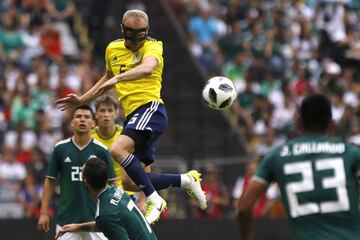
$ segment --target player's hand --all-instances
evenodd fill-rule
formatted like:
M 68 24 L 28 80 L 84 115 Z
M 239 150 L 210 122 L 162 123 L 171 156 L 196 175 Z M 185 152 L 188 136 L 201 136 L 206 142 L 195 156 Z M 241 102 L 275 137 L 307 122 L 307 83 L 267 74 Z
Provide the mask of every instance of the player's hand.
M 37 227 L 39 231 L 43 231 L 48 232 L 50 230 L 49 223 L 49 216 L 47 214 L 43 213 L 42 213 L 39 218 Z
M 77 231 L 80 227 L 80 224 L 66 224 L 68 225 L 64 225 L 60 231 L 58 231 L 57 235 L 56 233 L 55 239 L 57 239 L 62 236 L 66 233 L 69 232 L 73 232 Z
M 59 99 L 55 101 L 55 104 L 57 104 L 59 109 L 62 111 L 64 111 L 71 108 L 74 108 L 80 105 L 81 103 L 80 97 L 78 95 L 74 94 L 68 94 L 66 97 Z
M 108 80 L 99 87 L 94 93 L 94 95 L 101 95 L 110 90 L 118 83 L 118 76 L 116 76 Z

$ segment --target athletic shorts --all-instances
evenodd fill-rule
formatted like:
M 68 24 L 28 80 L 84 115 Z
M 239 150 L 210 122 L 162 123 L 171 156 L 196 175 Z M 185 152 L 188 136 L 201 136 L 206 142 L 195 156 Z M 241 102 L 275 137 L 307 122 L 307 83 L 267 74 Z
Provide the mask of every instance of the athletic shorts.
M 90 232 L 80 231 L 82 232 L 76 232 L 66 233 L 61 237 L 57 239 L 59 240 L 85 240 L 83 239 L 90 240 L 108 240 L 102 232 Z M 56 226 L 56 233 L 61 230 L 61 226 L 57 225 Z
M 142 162 L 146 165 L 149 165 L 154 162 L 155 148 L 155 144 L 157 139 L 166 129 L 168 124 L 168 120 L 165 107 L 161 102 L 152 101 L 140 107 L 128 115 L 124 123 L 124 128 L 122 134 L 126 135 L 132 138 L 135 142 L 135 150 L 134 155 Z

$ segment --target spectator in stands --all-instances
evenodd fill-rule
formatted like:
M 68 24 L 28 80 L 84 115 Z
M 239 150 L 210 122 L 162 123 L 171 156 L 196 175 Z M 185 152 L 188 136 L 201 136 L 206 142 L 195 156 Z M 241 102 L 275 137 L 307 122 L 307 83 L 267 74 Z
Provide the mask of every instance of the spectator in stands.
M 36 180 L 32 174 L 31 171 L 25 178 L 22 184 L 19 195 L 19 201 L 23 208 L 25 213 L 26 218 L 38 219 L 40 215 L 41 200 L 41 196 L 42 188 L 40 184 L 36 182 Z
M 8 147 L 12 149 L 20 148 L 25 149 L 32 149 L 36 144 L 36 137 L 35 133 L 31 130 L 28 129 L 25 123 L 25 122 L 22 121 L 17 124 L 15 129 L 13 130 L 8 129 L 5 134 L 5 140 L 4 142 L 6 147 Z
M 61 37 L 59 31 L 55 28 L 53 23 L 51 19 L 47 17 L 47 18 L 44 19 L 44 25 L 43 25 L 41 34 L 40 39 L 41 44 L 43 49 L 44 49 L 45 55 L 48 59 L 53 60 L 58 57 L 62 54 L 62 45 L 60 37 Z
M 207 198 L 208 208 L 203 210 L 198 208 L 195 214 L 195 218 L 221 218 L 225 215 L 225 210 L 229 203 L 229 198 L 227 190 L 225 185 L 219 178 L 218 170 L 216 166 L 212 165 L 207 165 L 203 172 L 203 177 L 204 179 L 202 183 L 202 187 L 206 194 Z
M 26 176 L 26 170 L 24 165 L 16 161 L 13 149 L 7 147 L 3 147 L 2 155 L 0 163 L 0 218 L 21 218 L 24 216 L 22 208 L 18 200 L 18 194 L 21 186 L 21 182 Z
M 230 61 L 226 64 L 224 65 L 222 70 L 222 74 L 233 81 L 235 86 L 238 93 L 242 91 L 244 88 L 244 84 L 246 68 L 245 66 L 246 56 L 243 51 L 238 51 L 235 55 L 234 59 Z
M 0 29 L 0 56 L 3 56 L 1 57 L 9 60 L 7 61 L 16 61 L 19 56 L 24 44 L 19 31 L 17 27 L 17 19 L 15 14 L 13 14 L 13 11 L 8 12 L 2 16 L 2 21 L 3 25 Z
M 249 161 L 246 167 L 245 174 L 244 176 L 240 176 L 236 181 L 235 185 L 232 192 L 233 205 L 236 209 L 238 201 L 247 189 L 259 163 L 260 160 L 259 156 L 254 159 Z M 276 198 L 278 191 L 275 185 L 272 185 L 266 193 L 261 196 L 256 204 L 253 209 L 253 213 L 252 215 L 254 219 L 260 218 L 266 216 L 268 209 L 272 207 L 272 199 Z
M 48 0 L 47 9 L 48 12 L 50 16 L 54 19 L 58 21 L 63 21 L 67 22 L 71 27 L 73 23 L 74 12 L 75 14 L 76 9 L 74 0 Z

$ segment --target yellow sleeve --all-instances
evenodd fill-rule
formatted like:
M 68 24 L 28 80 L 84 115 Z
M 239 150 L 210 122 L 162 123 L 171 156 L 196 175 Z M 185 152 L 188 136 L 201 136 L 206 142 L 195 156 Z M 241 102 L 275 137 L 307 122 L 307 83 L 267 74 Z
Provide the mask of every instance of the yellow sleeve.
M 105 55 L 106 71 L 108 72 L 112 72 L 110 62 L 110 54 L 109 56 L 110 52 L 110 44 L 109 44 L 106 49 L 105 51 Z
M 145 52 L 144 53 L 144 58 L 150 56 L 156 57 L 160 65 L 162 63 L 163 59 L 162 54 L 163 56 L 163 45 L 162 41 L 153 41 L 155 42 L 150 42 L 149 46 L 147 47 Z

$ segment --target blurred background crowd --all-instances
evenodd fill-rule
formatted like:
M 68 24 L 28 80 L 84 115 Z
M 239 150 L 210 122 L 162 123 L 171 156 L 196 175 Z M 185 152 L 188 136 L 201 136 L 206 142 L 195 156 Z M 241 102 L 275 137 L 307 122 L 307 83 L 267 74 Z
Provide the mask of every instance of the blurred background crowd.
M 243 169 L 236 181 L 227 182 L 221 168 L 216 164 L 207 164 L 202 166 L 204 188 L 209 198 L 209 207 L 207 211 L 201 211 L 176 191 L 164 192 L 170 207 L 163 217 L 186 218 L 217 218 L 234 216 L 234 204 L 245 189 L 261 158 L 270 150 L 294 134 L 294 116 L 298 104 L 305 95 L 315 92 L 325 92 L 331 99 L 333 106 L 333 117 L 336 124 L 334 135 L 356 144 L 360 144 L 360 24 L 360 5 L 357 1 L 323 0 L 166 0 L 186 36 L 189 50 L 206 78 L 217 75 L 223 75 L 234 81 L 238 94 L 237 99 L 232 108 L 224 114 L 247 154 Z M 82 93 L 88 90 L 103 74 L 103 59 L 94 57 L 94 50 L 104 53 L 96 44 L 102 39 L 97 30 L 101 24 L 110 24 L 100 9 L 100 1 L 90 0 L 2 0 L 0 4 L 0 153 L 0 218 L 38 218 L 42 183 L 46 173 L 47 163 L 55 143 L 71 134 L 69 127 L 69 114 L 57 109 L 53 101 L 70 93 Z M 279 194 L 273 185 L 254 210 L 254 217 L 284 218 L 284 212 L 278 200 Z M 127 8 L 146 10 L 146 1 L 134 0 L 128 2 Z M 55 210 L 56 200 L 53 204 Z

